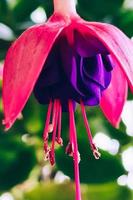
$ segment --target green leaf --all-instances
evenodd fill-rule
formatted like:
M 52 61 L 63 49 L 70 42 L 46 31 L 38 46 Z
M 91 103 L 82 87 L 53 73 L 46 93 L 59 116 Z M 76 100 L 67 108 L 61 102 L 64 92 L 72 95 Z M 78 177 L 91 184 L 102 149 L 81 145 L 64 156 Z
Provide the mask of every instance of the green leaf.
M 78 142 L 79 146 L 79 150 L 81 158 L 80 165 L 79 164 L 80 172 L 80 178 L 82 183 L 95 183 L 93 184 L 100 183 L 104 183 L 114 181 L 121 175 L 125 172 L 124 171 L 121 161 L 118 156 L 113 156 L 106 152 L 102 151 L 100 151 L 102 156 L 101 157 L 99 160 L 95 160 L 95 159 L 93 156 L 87 141 L 80 141 Z M 73 162 L 72 158 L 66 155 L 65 156 L 65 151 L 63 148 L 59 148 L 61 149 L 56 150 L 56 161 L 58 170 L 60 170 L 73 179 L 74 179 Z
M 5 15 L 3 14 L 7 13 L 8 9 L 8 5 L 6 0 L 1 0 L 0 3 L 0 11 L 1 15 Z
M 22 142 L 21 138 L 11 134 L 9 135 L 0 134 L 0 179 L 0 191 L 7 190 L 19 183 L 20 183 L 25 180 L 26 180 L 30 172 L 34 166 L 36 162 L 36 158 L 34 148 L 31 146 L 29 146 Z
M 128 100 L 133 100 L 133 95 L 131 91 L 129 89 L 128 94 Z
M 36 9 L 39 5 L 39 1 L 37 0 L 27 0 L 29 1 L 25 0 L 18 0 L 16 5 L 13 10 L 13 13 L 16 21 L 18 22 L 22 22 L 29 18 L 30 15 L 32 11 Z
M 125 1 L 123 0 L 92 0 L 78 0 L 78 10 L 79 12 L 84 18 L 94 20 L 100 20 L 106 17 L 106 16 L 110 16 L 116 14 L 120 8 L 122 4 Z
M 121 187 L 119 186 L 115 183 L 110 183 L 112 184 L 108 184 L 98 185 L 88 186 L 88 189 L 86 193 L 86 197 L 85 200 L 88 200 L 88 196 L 90 200 L 96 200 L 98 196 L 98 200 L 119 200 L 117 199 L 126 200 L 130 200 L 132 199 L 132 195 L 128 188 L 124 187 Z
M 13 17 L 10 9 L 9 8 L 7 0 L 0 0 L 0 22 L 4 23 L 5 24 L 10 26 L 8 27 L 12 27 L 14 24 Z
M 49 200 L 57 200 L 55 199 L 62 200 L 73 200 L 75 195 L 74 187 L 75 188 L 74 184 L 71 183 L 57 184 L 47 182 L 45 183 L 38 184 L 35 188 L 28 190 L 30 191 L 25 192 L 24 197 L 24 199 L 21 199 L 19 197 L 19 200 L 25 200 L 25 199 L 30 200 L 40 200 L 44 199 Z M 97 200 L 95 199 L 102 200 L 106 200 L 104 199 L 111 200 L 119 200 L 117 199 L 126 200 L 132 200 L 131 193 L 127 188 L 118 186 L 117 184 L 105 184 L 103 185 L 81 185 L 82 197 L 83 200 Z M 16 197 L 14 198 L 17 200 L 18 200 Z
M 47 106 L 41 105 L 38 103 L 34 96 L 30 96 L 32 97 L 29 99 L 27 104 L 23 112 L 23 119 L 24 119 L 23 121 L 26 132 L 30 133 L 34 133 L 35 134 L 40 133 L 41 138 L 42 137 L 43 129 L 45 124 L 45 120 L 47 111 Z
M 62 184 L 56 185 L 52 183 L 47 183 L 45 184 L 39 184 L 36 188 L 35 187 L 32 191 L 25 193 L 24 197 L 26 198 L 24 199 L 33 200 L 40 200 L 44 199 L 49 200 L 57 200 L 55 199 L 62 200 L 73 200 L 74 198 L 74 188 L 72 184 L 66 184 L 60 185 Z
M 124 173 L 124 169 L 123 169 L 120 157 L 111 155 L 107 152 L 101 151 L 102 156 L 99 160 L 95 160 L 92 155 L 90 148 L 88 139 L 81 112 L 79 108 L 78 108 L 75 113 L 76 125 L 77 133 L 78 137 L 79 151 L 81 155 L 80 170 L 81 178 L 81 182 L 85 183 L 89 182 L 90 183 L 102 183 L 104 182 L 115 181 L 120 175 Z M 120 145 L 124 145 L 130 142 L 131 138 L 126 135 L 125 130 L 125 126 L 121 123 L 121 128 L 118 130 L 112 127 L 107 121 L 104 117 L 103 115 L 98 108 L 91 108 L 87 109 L 87 113 L 88 119 L 90 126 L 93 136 L 98 132 L 102 132 L 106 134 L 112 138 L 116 139 L 122 144 Z M 65 153 L 65 149 L 58 149 L 56 153 L 56 158 L 58 169 L 61 170 L 67 175 L 74 179 L 73 167 L 73 163 L 72 158 L 68 157 Z M 68 139 L 69 135 L 68 127 L 66 129 L 66 124 L 68 125 L 68 117 L 66 114 L 64 120 L 63 118 L 63 123 L 62 134 L 64 142 L 64 146 L 66 146 L 68 142 L 69 138 Z
M 53 0 L 46 1 L 40 0 L 42 3 L 41 5 L 44 7 L 47 17 L 51 17 L 49 16 L 52 15 L 53 11 Z
M 133 35 L 133 10 L 125 10 L 123 9 L 122 11 L 118 13 L 117 17 L 114 19 L 117 26 L 121 29 L 130 37 L 132 37 Z

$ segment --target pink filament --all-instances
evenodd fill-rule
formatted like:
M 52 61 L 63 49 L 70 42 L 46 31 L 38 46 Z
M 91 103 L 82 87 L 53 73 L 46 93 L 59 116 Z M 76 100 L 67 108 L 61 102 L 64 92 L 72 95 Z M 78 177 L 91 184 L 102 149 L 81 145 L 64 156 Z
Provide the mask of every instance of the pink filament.
M 54 151 L 55 145 L 56 136 L 57 126 L 58 121 L 59 109 L 59 102 L 60 101 L 56 100 L 54 102 L 53 117 L 54 119 L 53 124 L 54 122 L 53 127 L 54 127 L 53 130 L 52 140 L 52 144 L 50 152 L 50 156 L 49 154 L 50 158 L 50 162 L 52 166 L 53 165 L 55 164 L 55 155 Z
M 48 107 L 48 108 L 46 120 L 44 131 L 43 135 L 43 139 L 46 140 L 47 140 L 48 134 L 48 129 L 50 121 L 51 114 L 52 108 L 52 101 L 51 99 Z
M 88 120 L 86 114 L 85 107 L 82 101 L 80 101 L 81 109 L 82 114 L 84 122 L 88 135 L 88 136 L 90 143 L 92 149 L 93 147 L 93 140 L 90 129 L 88 122 Z
M 68 104 L 69 106 L 69 119 L 70 127 L 68 128 L 70 128 L 69 132 L 70 130 L 71 140 L 72 138 L 72 143 L 74 151 L 73 153 L 74 165 L 75 180 L 76 186 L 76 196 L 75 200 L 81 200 L 80 182 L 79 173 L 79 161 L 78 146 L 77 141 L 76 130 L 75 123 L 74 114 L 72 100 L 69 100 Z
M 57 128 L 58 116 L 59 112 L 58 111 L 59 107 L 59 103 L 56 99 L 55 102 L 56 100 L 55 105 L 55 114 L 54 127 L 52 138 L 52 144 L 51 151 L 55 152 L 54 151 L 55 142 L 56 136 L 56 132 Z
M 62 108 L 59 100 L 59 109 L 58 122 L 58 131 L 57 140 L 58 144 L 63 145 L 63 142 L 61 138 L 61 126 L 62 112 Z
M 55 141 L 57 141 L 61 146 L 63 143 L 63 142 L 61 138 L 61 124 L 62 110 L 60 100 L 56 99 L 55 99 L 53 104 L 51 100 L 48 107 L 47 117 L 46 118 L 46 122 L 43 135 L 44 141 L 44 150 L 46 154 L 45 159 L 50 161 L 51 165 L 54 165 L 55 163 L 55 152 L 54 154 L 55 146 Z M 51 148 L 49 148 L 48 143 L 48 135 L 51 131 L 52 133 L 52 141 Z M 50 123 L 51 114 L 52 108 L 53 105 L 53 112 L 52 119 L 52 123 Z M 58 134 L 56 137 L 57 129 L 58 127 Z
M 56 113 L 57 105 L 57 100 L 55 98 L 54 102 L 53 111 L 52 122 L 53 128 L 54 126 L 55 121 L 56 117 Z
M 85 107 L 82 101 L 80 101 L 81 109 L 82 114 L 84 122 L 87 132 L 90 143 L 91 148 L 93 152 L 94 157 L 97 159 L 99 159 L 101 155 L 98 151 L 98 150 L 94 143 L 93 144 L 93 139 L 91 133 L 91 132 L 88 121 L 86 114 Z

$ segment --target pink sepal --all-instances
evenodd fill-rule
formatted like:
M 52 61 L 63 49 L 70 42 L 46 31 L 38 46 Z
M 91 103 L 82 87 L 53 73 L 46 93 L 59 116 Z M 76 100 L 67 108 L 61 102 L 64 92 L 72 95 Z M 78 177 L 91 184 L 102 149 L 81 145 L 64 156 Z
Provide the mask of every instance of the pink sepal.
M 117 61 L 120 67 L 124 72 L 127 78 L 131 90 L 133 93 L 133 45 L 131 40 L 120 30 L 114 26 L 109 24 L 104 23 L 92 22 L 85 22 L 84 20 L 84 25 L 81 25 L 84 27 L 84 31 L 87 27 L 88 32 L 89 34 L 89 32 L 99 39 L 105 46 L 114 57 Z
M 2 121 L 5 126 L 7 130 L 12 126 L 18 115 L 22 110 L 26 103 L 33 89 L 37 79 L 44 65 L 48 55 L 55 41 L 63 29 L 65 25 L 65 23 L 62 19 L 57 21 L 53 16 L 49 21 L 45 24 L 34 26 L 25 31 L 12 45 L 8 51 L 5 61 L 4 67 L 3 82 L 3 103 L 5 119 Z
M 108 120 L 114 127 L 118 128 L 121 120 L 121 115 L 125 101 L 126 101 L 128 92 L 128 86 L 127 81 L 125 75 L 117 64 L 116 65 L 112 73 L 112 79 L 110 84 L 108 88 L 103 93 L 101 100 L 100 106 L 104 114 Z

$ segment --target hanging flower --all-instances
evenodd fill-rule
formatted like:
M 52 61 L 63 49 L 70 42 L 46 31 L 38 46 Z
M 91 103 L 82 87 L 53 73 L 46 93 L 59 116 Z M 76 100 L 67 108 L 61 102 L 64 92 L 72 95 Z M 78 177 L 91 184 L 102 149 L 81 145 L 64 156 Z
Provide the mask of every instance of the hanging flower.
M 66 153 L 73 156 L 75 173 L 76 191 L 76 200 L 81 200 L 79 178 L 79 171 L 78 166 L 80 158 L 78 151 L 74 112 L 76 108 L 76 104 L 80 104 L 84 122 L 88 135 L 91 148 L 96 159 L 99 159 L 100 155 L 93 141 L 85 110 L 85 106 L 92 106 L 99 105 L 106 117 L 113 126 L 118 127 L 122 110 L 127 96 L 128 84 L 133 92 L 133 46 L 130 40 L 118 29 L 112 25 L 101 23 L 84 21 L 76 12 L 74 0 L 54 0 L 54 13 L 45 24 L 37 25 L 32 27 L 27 30 L 13 43 L 8 52 L 5 60 L 4 69 L 3 92 L 3 101 L 5 118 L 3 122 L 7 130 L 11 127 L 24 107 L 32 91 L 34 91 L 35 96 L 39 103 L 44 104 L 48 104 L 48 109 L 43 137 L 44 141 L 44 150 L 47 158 L 53 166 L 55 162 L 54 148 L 56 142 L 61 145 L 63 144 L 61 137 L 61 123 L 62 111 L 69 112 L 69 142 L 66 148 Z M 49 132 L 52 132 L 52 143 L 50 147 L 48 145 Z

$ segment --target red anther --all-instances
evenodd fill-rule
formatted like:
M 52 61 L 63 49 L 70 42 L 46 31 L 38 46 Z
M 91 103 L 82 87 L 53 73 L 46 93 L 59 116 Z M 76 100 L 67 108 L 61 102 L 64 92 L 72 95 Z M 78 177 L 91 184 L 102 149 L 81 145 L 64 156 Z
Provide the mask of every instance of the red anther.
M 98 149 L 94 143 L 91 145 L 92 152 L 93 150 L 93 154 L 95 158 L 95 159 L 99 159 L 101 156 L 100 151 L 99 153 Z
M 95 158 L 95 159 L 99 159 L 101 156 L 100 152 L 98 150 L 94 150 L 93 153 L 93 154 Z
M 56 138 L 56 142 L 60 145 L 63 146 L 63 140 L 60 136 L 60 138 Z

